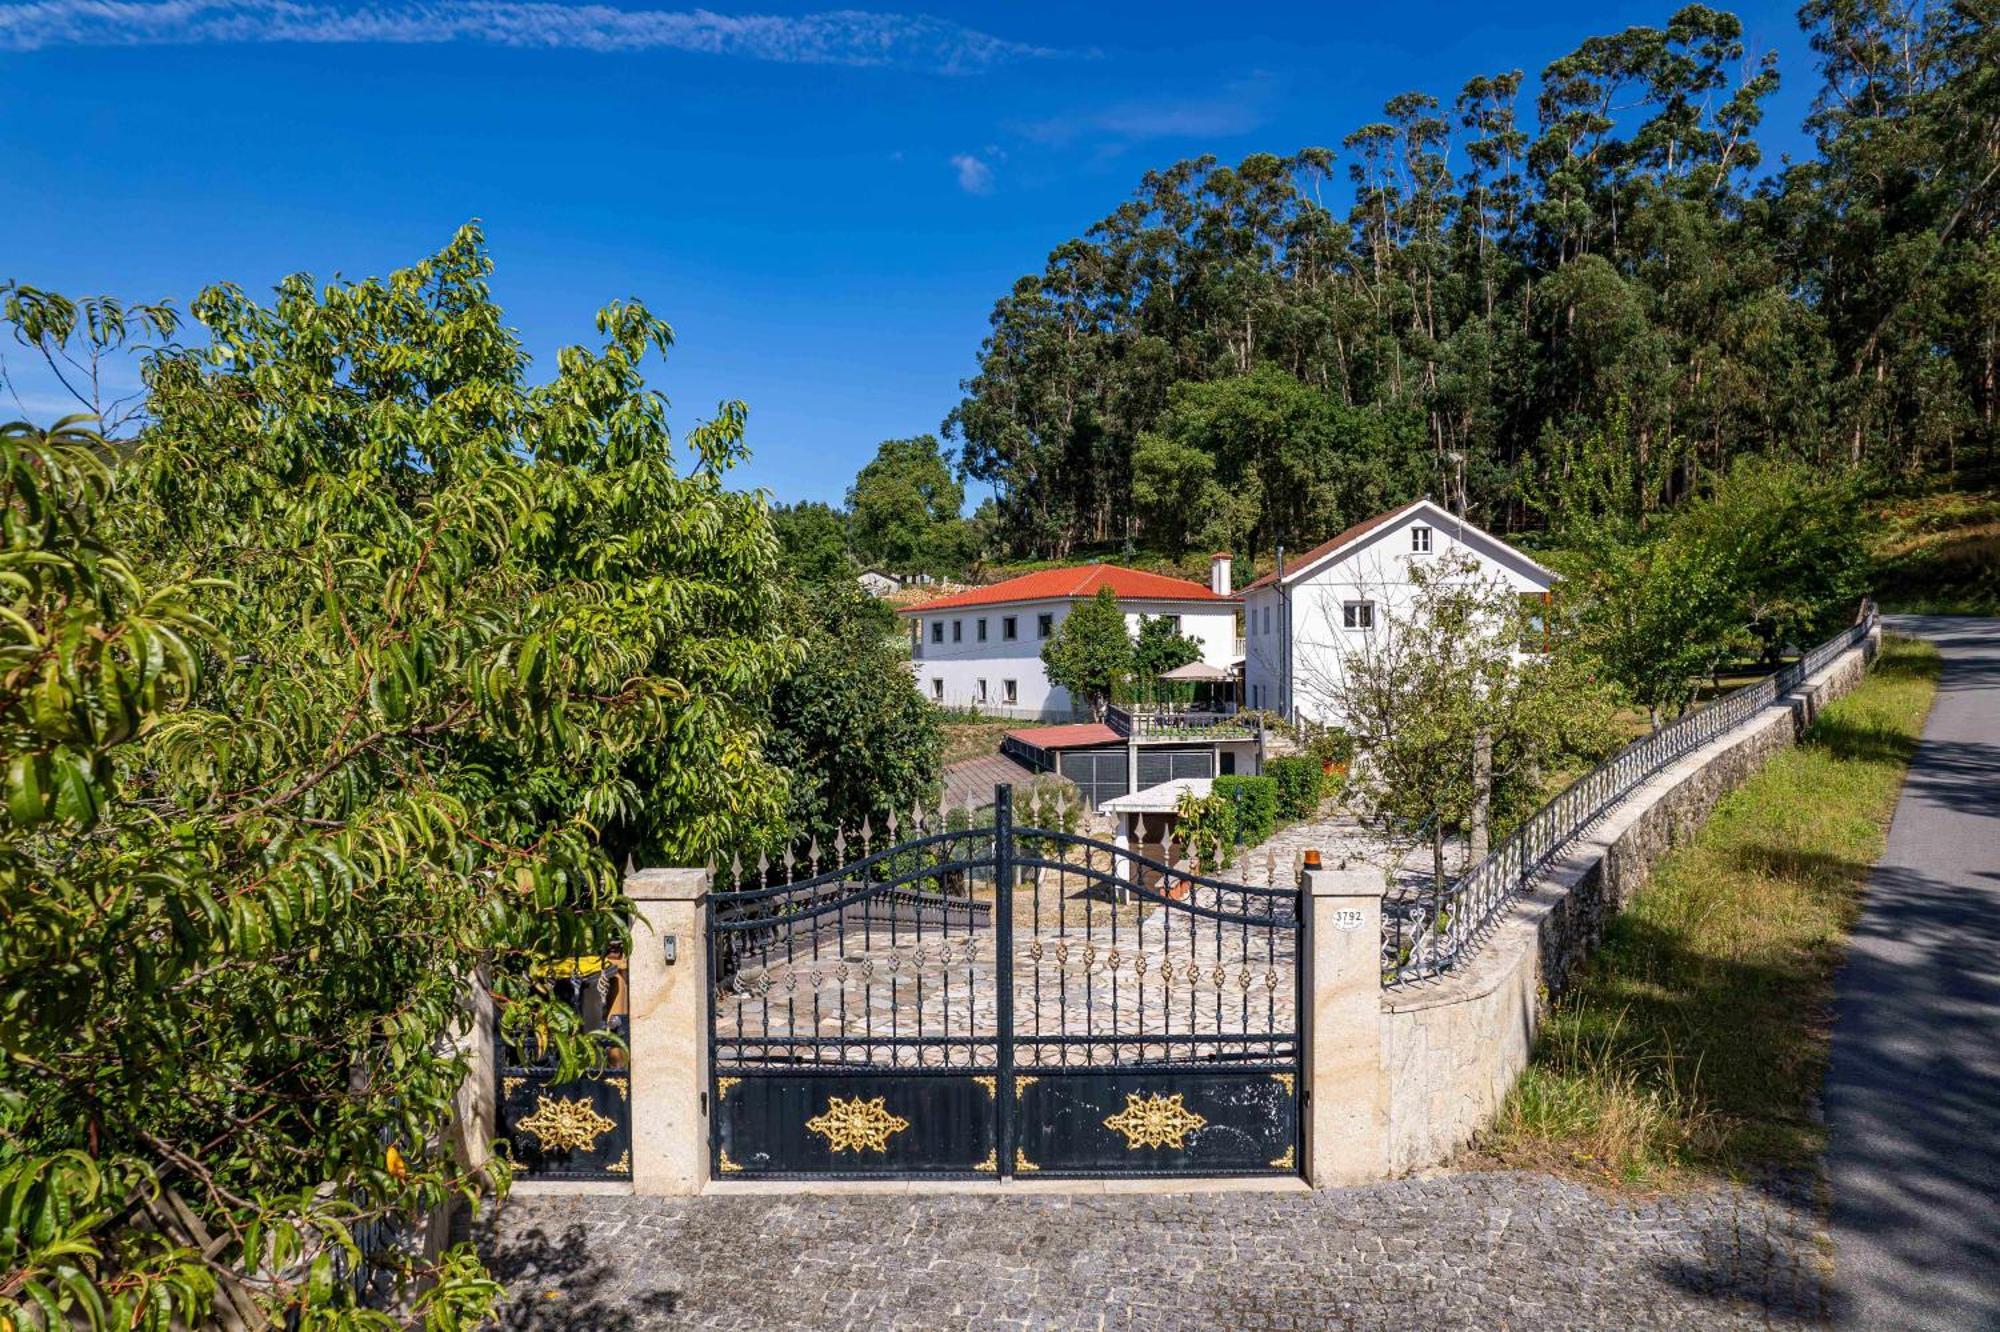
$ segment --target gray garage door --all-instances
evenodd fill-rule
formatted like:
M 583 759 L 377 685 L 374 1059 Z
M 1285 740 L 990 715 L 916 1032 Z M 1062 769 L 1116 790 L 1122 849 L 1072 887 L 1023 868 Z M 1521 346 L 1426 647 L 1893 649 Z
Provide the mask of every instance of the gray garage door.
M 1063 752 L 1059 758 L 1059 774 L 1078 787 L 1091 808 L 1096 809 L 1108 800 L 1127 793 L 1126 750 L 1122 748 Z M 1146 758 L 1142 753 L 1140 763 L 1143 772 Z
M 1168 781 L 1186 778 L 1210 778 L 1214 776 L 1214 750 L 1142 750 L 1138 756 L 1138 789 L 1142 790 Z

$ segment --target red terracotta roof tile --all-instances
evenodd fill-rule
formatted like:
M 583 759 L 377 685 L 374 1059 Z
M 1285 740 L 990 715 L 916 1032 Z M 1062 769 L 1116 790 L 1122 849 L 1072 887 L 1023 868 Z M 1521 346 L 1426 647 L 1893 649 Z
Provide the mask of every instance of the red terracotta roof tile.
M 1030 601 L 1090 598 L 1107 586 L 1120 600 L 1227 601 L 1202 583 L 1112 565 L 1091 564 L 1032 572 L 988 586 L 975 588 L 898 609 L 900 614 L 913 615 L 958 608 Z

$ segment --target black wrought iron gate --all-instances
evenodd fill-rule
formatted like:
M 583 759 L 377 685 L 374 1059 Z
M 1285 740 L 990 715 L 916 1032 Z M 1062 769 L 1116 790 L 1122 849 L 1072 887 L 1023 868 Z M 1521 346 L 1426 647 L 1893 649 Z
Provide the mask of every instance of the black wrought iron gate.
M 1075 833 L 1077 809 L 1046 795 L 1029 801 L 1017 827 L 1011 789 L 999 787 L 991 810 L 892 821 L 881 848 L 865 824 L 858 839 L 732 874 L 709 894 L 712 1167 L 718 1177 L 1224 1175 L 1297 1173 L 1299 1139 L 1299 895 L 1293 887 L 1253 887 L 1203 875 L 1178 861 L 1169 835 L 1128 849 Z

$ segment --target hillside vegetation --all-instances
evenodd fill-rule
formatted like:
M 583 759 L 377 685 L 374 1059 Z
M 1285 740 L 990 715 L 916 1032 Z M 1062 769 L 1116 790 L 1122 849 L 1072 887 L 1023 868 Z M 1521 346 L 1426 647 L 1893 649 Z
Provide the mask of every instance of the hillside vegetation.
M 1887 502 L 1880 507 L 1872 541 L 1878 597 L 1886 609 L 1922 613 L 2000 615 L 2000 485 L 1943 491 Z

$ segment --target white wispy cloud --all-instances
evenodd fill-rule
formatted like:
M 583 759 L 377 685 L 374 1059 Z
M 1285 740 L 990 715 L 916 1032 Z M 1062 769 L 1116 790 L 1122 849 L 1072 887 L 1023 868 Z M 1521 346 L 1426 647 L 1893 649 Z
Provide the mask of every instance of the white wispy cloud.
M 706 10 L 622 9 L 600 4 L 574 5 L 526 0 L 468 0 L 453 4 L 353 5 L 289 0 L 32 0 L 0 4 L 0 50 L 28 51 L 61 46 L 126 46 L 213 43 L 426 44 L 477 42 L 513 47 L 618 52 L 673 50 L 785 63 L 910 68 L 960 74 L 1022 60 L 1058 56 L 1061 52 L 994 36 L 931 16 L 842 10 L 800 15 L 725 15 Z
M 1031 140 L 1060 145 L 1080 139 L 1105 138 L 1128 143 L 1167 138 L 1208 139 L 1239 136 L 1259 128 L 1268 118 L 1268 105 L 1276 89 L 1273 79 L 1262 74 L 1228 83 L 1220 92 L 1183 98 L 1154 98 L 1131 100 L 1092 109 L 1075 111 L 1022 125 L 1019 132 Z
M 976 195 L 990 194 L 993 189 L 993 171 L 989 164 L 975 155 L 962 153 L 951 156 L 949 160 L 956 173 L 959 186 L 968 193 Z

